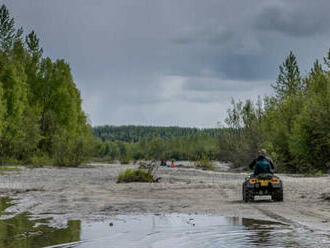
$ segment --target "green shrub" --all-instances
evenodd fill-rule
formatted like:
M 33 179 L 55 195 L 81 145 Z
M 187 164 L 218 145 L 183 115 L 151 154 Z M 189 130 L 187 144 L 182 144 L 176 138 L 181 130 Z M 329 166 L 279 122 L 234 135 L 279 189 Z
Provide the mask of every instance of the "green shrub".
M 210 161 L 208 157 L 204 155 L 205 156 L 203 156 L 197 161 L 195 163 L 196 168 L 199 168 L 205 170 L 215 170 L 214 164 Z
M 146 171 L 142 169 L 126 169 L 125 171 L 120 173 L 118 176 L 117 183 L 119 183 L 126 182 L 124 183 L 133 182 L 153 182 L 155 181 L 151 172 L 152 171 Z
M 53 159 L 48 156 L 47 155 L 40 152 L 38 153 L 37 153 L 26 160 L 24 162 L 25 165 L 33 167 L 36 166 L 52 165 L 53 163 Z

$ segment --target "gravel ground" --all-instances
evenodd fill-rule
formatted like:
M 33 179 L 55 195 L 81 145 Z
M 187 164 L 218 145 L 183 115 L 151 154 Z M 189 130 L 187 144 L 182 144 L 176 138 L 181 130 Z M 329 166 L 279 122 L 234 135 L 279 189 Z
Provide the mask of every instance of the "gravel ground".
M 57 168 L 47 167 L 30 169 L 23 167 L 18 171 L 10 171 L 0 176 L 0 190 L 1 196 L 11 196 L 16 204 L 8 209 L 14 214 L 27 211 L 32 213 L 34 217 L 52 217 L 54 226 L 65 224 L 68 219 L 80 219 L 88 221 L 102 220 L 118 214 L 141 213 L 152 213 L 156 214 L 169 213 L 210 214 L 272 220 L 279 221 L 300 228 L 314 232 L 325 232 L 330 230 L 330 201 L 323 198 L 330 190 L 330 177 L 296 177 L 292 175 L 279 175 L 284 183 L 284 202 L 272 202 L 264 198 L 252 203 L 243 203 L 241 193 L 241 185 L 248 173 L 238 173 L 205 171 L 189 168 L 159 168 L 156 175 L 162 178 L 160 183 L 139 183 L 117 184 L 116 180 L 118 173 L 126 168 L 137 167 L 133 165 L 104 164 L 94 164 L 81 168 Z

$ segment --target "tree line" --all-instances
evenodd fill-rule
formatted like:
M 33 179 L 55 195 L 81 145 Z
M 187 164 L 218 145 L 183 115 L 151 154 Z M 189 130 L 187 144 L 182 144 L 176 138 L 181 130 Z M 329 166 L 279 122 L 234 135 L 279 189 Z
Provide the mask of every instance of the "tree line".
M 232 161 L 237 165 L 246 165 L 258 149 L 266 148 L 270 157 L 274 159 L 278 171 L 305 173 L 329 172 L 330 168 L 330 49 L 328 54 L 322 61 L 316 60 L 309 72 L 302 77 L 295 55 L 291 52 L 279 69 L 279 75 L 273 86 L 274 94 L 254 102 L 250 99 L 244 102 L 232 100 L 232 106 L 228 111 L 226 122 L 231 131 L 221 134 L 219 138 L 219 158 Z
M 141 159 L 153 160 L 154 159 L 161 160 L 159 159 L 192 160 L 198 160 L 204 157 L 211 159 L 216 159 L 217 155 L 217 138 L 220 132 L 220 129 L 203 129 L 191 128 L 169 127 L 156 127 L 134 126 L 122 126 L 120 127 L 112 127 L 106 130 L 113 130 L 106 135 L 96 135 L 94 146 L 94 158 L 103 159 L 110 161 L 119 160 L 124 163 Z M 140 133 L 135 133 L 131 130 L 140 130 Z M 140 136 L 142 131 L 145 135 Z M 98 126 L 97 130 L 101 130 Z M 138 134 L 135 136 L 131 134 Z
M 220 133 L 220 129 L 216 128 L 208 128 L 202 129 L 196 128 L 180 127 L 172 126 L 174 127 L 151 126 L 136 126 L 132 125 L 124 126 L 112 126 L 107 125 L 103 126 L 93 127 L 93 134 L 98 137 L 103 141 L 107 140 L 108 141 L 138 142 L 144 139 L 150 140 L 151 139 L 157 137 L 168 140 L 169 139 L 176 137 L 195 135 L 201 135 L 206 134 L 210 136 L 216 137 Z
M 40 46 L 39 39 L 34 30 L 25 36 L 23 28 L 17 28 L 14 19 L 10 15 L 6 6 L 2 5 L 0 9 L 0 163 L 52 163 L 58 165 L 77 165 L 86 159 L 88 155 L 88 143 L 91 136 L 91 129 L 86 120 L 86 116 L 81 107 L 81 96 L 73 80 L 70 67 L 64 60 L 60 59 L 53 61 L 50 57 L 43 57 L 43 50 Z

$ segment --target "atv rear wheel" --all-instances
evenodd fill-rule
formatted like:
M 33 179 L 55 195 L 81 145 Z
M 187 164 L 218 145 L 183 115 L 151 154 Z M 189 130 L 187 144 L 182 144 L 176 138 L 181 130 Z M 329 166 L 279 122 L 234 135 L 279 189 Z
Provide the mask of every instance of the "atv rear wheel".
M 247 188 L 246 188 L 245 184 L 243 184 L 242 193 L 243 197 L 243 201 L 247 202 L 251 202 L 254 201 L 254 192 L 251 190 Z
M 274 189 L 273 193 L 272 194 L 272 200 L 275 201 L 283 201 L 283 189 Z

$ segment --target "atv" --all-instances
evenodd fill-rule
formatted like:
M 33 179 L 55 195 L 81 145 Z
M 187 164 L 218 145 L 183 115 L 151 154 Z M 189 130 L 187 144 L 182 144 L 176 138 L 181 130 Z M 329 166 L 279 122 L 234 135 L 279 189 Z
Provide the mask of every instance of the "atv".
M 283 184 L 279 177 L 276 176 L 272 174 L 260 174 L 258 175 L 251 175 L 245 179 L 245 181 L 242 186 L 243 201 L 247 202 L 254 201 L 254 196 L 257 195 L 270 195 L 273 201 L 283 201 Z

